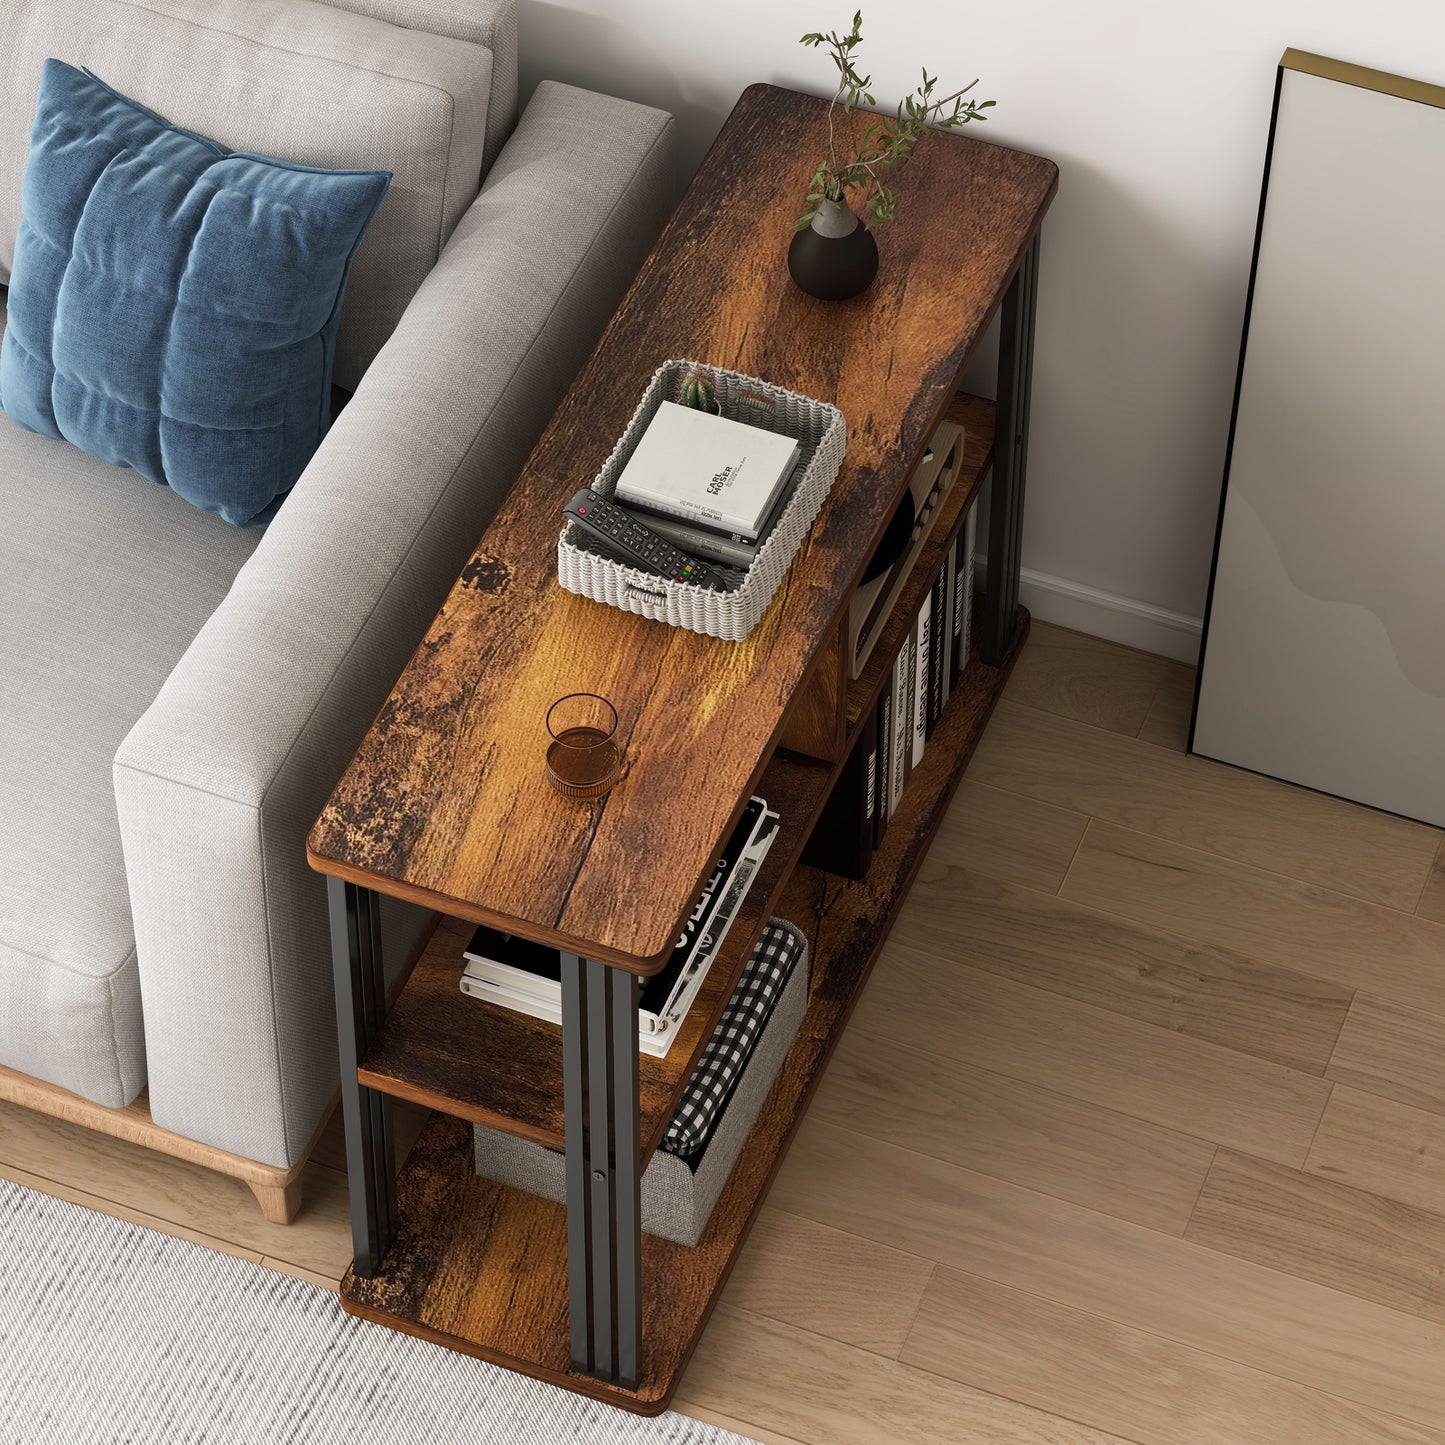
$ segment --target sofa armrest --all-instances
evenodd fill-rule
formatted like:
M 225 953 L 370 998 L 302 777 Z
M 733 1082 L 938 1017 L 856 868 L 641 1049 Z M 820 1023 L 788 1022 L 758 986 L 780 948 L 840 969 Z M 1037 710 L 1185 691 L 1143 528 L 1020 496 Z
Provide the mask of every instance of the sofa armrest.
M 558 402 L 631 280 L 670 210 L 672 117 L 655 110 L 544 81 L 436 265 L 236 582 L 115 755 L 114 778 L 140 966 L 152 1115 L 164 1127 L 251 1158 L 286 1167 L 299 1159 L 338 1080 L 324 880 L 306 867 L 306 832 Z

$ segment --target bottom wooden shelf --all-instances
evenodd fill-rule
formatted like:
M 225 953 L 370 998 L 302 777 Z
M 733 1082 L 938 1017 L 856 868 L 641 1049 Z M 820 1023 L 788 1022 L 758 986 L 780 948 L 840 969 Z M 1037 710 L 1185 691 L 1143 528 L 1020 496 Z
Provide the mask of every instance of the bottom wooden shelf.
M 666 1409 L 761 1204 L 1028 633 L 1028 613 L 1021 607 L 1013 646 L 1000 668 L 986 667 L 975 654 L 941 718 L 865 879 L 852 884 L 801 866 L 792 873 L 777 911 L 799 925 L 810 939 L 812 979 L 808 1013 L 702 1239 L 694 1250 L 649 1236 L 643 1240 L 643 1381 L 635 1394 L 572 1372 L 570 1368 L 564 1207 L 479 1179 L 473 1173 L 470 1124 L 440 1113 L 431 1119 L 398 1179 L 400 1229 L 378 1275 L 367 1281 L 347 1272 L 340 1295 L 347 1311 L 636 1412 L 655 1415 Z

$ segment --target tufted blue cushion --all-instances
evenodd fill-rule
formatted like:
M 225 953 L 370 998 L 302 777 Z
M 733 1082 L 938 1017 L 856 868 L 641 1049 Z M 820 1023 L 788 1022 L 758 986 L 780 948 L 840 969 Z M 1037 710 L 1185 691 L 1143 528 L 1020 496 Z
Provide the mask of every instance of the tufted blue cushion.
M 0 365 L 0 409 L 23 428 L 68 441 L 101 459 L 131 468 L 237 525 L 261 525 L 272 517 L 327 432 L 335 335 L 350 262 L 390 180 L 390 172 L 319 170 L 226 149 L 174 126 L 79 70 L 52 58 L 44 68 L 23 191 L 22 210 Z

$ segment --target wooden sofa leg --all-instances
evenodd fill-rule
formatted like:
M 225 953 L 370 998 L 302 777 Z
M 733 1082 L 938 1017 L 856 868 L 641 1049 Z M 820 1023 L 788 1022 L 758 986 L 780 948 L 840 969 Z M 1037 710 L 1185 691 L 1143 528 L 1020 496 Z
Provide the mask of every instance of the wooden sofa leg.
M 266 1184 L 251 1182 L 250 1186 L 266 1221 L 279 1224 L 290 1224 L 300 1211 L 302 1192 L 302 1175 L 298 1172 L 297 1176 L 283 1184 Z

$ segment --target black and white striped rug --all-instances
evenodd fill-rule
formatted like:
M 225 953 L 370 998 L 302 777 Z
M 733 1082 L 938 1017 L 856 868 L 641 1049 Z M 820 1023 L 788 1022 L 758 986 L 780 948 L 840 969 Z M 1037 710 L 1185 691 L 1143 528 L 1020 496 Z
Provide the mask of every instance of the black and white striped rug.
M 332 1292 L 245 1261 L 82 1208 L 0 1179 L 0 1441 L 5 1445 L 414 1445 L 748 1445 L 744 1438 L 674 1413 L 647 1420 L 345 1314 Z

